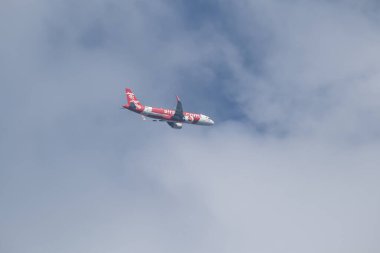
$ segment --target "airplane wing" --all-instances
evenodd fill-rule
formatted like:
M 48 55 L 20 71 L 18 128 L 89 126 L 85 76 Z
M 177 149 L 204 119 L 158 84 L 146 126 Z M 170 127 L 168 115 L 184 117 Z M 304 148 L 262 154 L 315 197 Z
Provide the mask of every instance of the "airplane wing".
M 175 113 L 172 118 L 174 120 L 179 121 L 183 121 L 184 117 L 182 103 L 180 100 L 180 99 L 177 95 L 177 104 Z
M 183 123 L 175 122 L 167 122 L 167 124 L 171 127 L 175 129 L 181 129 L 183 125 Z

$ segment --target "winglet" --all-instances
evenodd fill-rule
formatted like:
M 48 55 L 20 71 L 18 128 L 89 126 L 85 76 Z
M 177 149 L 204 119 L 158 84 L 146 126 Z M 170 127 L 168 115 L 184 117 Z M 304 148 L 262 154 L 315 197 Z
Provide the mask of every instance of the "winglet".
M 177 102 L 180 102 L 181 101 L 179 97 L 180 96 L 176 96 Z

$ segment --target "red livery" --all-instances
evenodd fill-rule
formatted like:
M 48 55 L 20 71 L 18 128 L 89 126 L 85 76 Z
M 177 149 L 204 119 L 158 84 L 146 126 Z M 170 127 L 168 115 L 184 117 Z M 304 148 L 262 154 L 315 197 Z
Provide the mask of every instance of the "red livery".
M 207 126 L 214 125 L 214 121 L 209 117 L 205 115 L 195 113 L 183 112 L 182 103 L 177 95 L 177 105 L 175 110 L 151 107 L 142 105 L 130 88 L 126 88 L 125 93 L 126 93 L 127 103 L 122 107 L 129 110 L 141 114 L 144 118 L 144 116 L 155 119 L 153 121 L 163 121 L 167 122 L 170 127 L 177 129 L 181 129 L 184 123 L 190 124 L 203 125 Z

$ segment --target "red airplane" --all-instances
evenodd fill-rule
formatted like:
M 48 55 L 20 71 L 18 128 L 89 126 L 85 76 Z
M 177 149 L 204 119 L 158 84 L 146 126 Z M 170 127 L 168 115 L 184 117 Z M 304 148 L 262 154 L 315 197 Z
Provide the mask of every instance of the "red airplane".
M 165 109 L 161 108 L 156 108 L 142 105 L 137 99 L 135 95 L 130 88 L 126 88 L 125 92 L 128 104 L 123 105 L 123 108 L 127 109 L 134 112 L 142 115 L 143 119 L 145 119 L 145 116 L 154 119 L 154 121 L 163 121 L 167 122 L 170 127 L 177 129 L 182 129 L 183 123 L 208 126 L 214 125 L 214 121 L 209 117 L 205 115 L 193 113 L 183 112 L 182 103 L 177 95 L 177 103 L 176 110 Z

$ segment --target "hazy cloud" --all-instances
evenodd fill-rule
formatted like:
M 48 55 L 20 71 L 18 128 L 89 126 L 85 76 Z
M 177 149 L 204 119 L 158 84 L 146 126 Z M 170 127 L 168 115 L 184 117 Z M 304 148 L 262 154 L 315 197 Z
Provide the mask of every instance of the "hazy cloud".
M 380 247 L 376 237 L 379 232 L 380 195 L 379 178 L 379 103 L 380 81 L 378 4 L 374 1 L 266 1 L 256 0 L 233 3 L 229 1 L 125 1 L 39 1 L 3 1 L 0 5 L 0 113 L 0 252 L 7 252 L 248 252 L 378 252 Z M 186 110 L 204 113 L 213 117 L 217 123 L 213 128 L 186 126 L 180 131 L 174 131 L 165 124 L 141 121 L 138 116 L 120 109 L 124 101 L 123 88 L 131 86 L 142 102 L 155 106 L 174 107 L 176 94 L 181 96 Z

